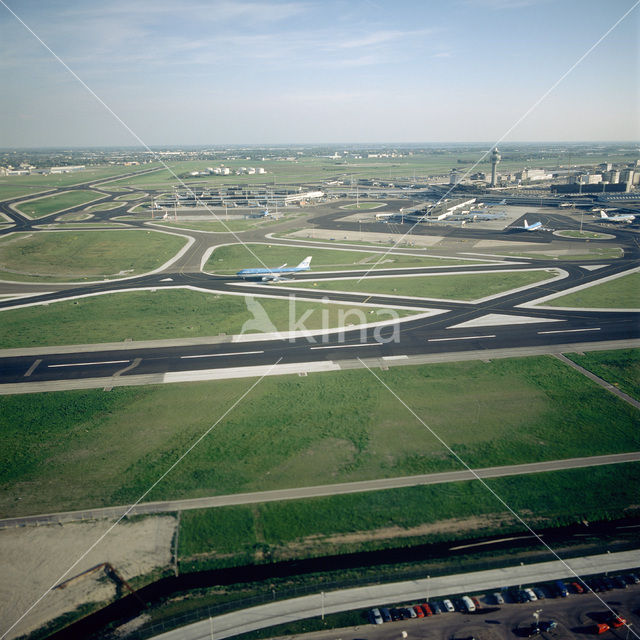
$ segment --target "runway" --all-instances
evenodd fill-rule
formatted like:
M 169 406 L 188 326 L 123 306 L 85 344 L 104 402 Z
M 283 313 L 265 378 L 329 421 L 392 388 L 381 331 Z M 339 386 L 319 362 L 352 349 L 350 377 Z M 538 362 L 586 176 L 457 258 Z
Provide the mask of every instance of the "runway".
M 302 373 L 326 369 L 330 362 L 357 366 L 361 358 L 396 365 L 415 361 L 416 357 L 451 359 L 465 353 L 477 358 L 491 352 L 534 349 L 555 353 L 559 346 L 571 350 L 571 345 L 609 342 L 636 346 L 640 337 L 640 312 L 631 310 L 582 310 L 529 306 L 537 300 L 624 273 L 640 266 L 638 234 L 627 229 L 612 230 L 618 244 L 624 248 L 624 257 L 614 260 L 589 260 L 531 259 L 520 257 L 487 258 L 489 264 L 445 266 L 405 269 L 377 269 L 370 274 L 367 268 L 335 272 L 315 271 L 296 275 L 296 281 L 372 276 L 517 271 L 531 269 L 555 269 L 562 277 L 503 294 L 468 302 L 362 293 L 332 292 L 316 289 L 295 290 L 295 280 L 284 287 L 242 282 L 230 277 L 200 272 L 202 257 L 213 245 L 237 241 L 232 234 L 170 229 L 193 240 L 187 250 L 166 269 L 156 273 L 121 280 L 83 284 L 0 283 L 0 294 L 30 294 L 25 298 L 0 300 L 0 310 L 116 291 L 186 287 L 218 293 L 316 300 L 329 299 L 342 304 L 363 304 L 412 309 L 418 317 L 396 320 L 387 326 L 365 327 L 327 333 L 265 335 L 245 335 L 240 338 L 208 336 L 186 342 L 165 340 L 70 347 L 11 349 L 0 351 L 0 393 L 79 387 L 141 384 L 143 379 L 160 382 L 231 377 L 231 369 L 243 375 L 252 370 L 260 372 L 277 363 L 278 372 L 285 368 Z M 582 241 L 555 238 L 550 232 L 510 234 L 492 231 L 445 228 L 444 235 L 450 238 L 509 240 L 568 246 Z M 358 228 L 360 223 L 338 222 L 346 213 L 326 205 L 315 209 L 310 222 L 328 228 Z M 37 232 L 36 228 L 57 217 L 55 213 L 31 222 L 8 206 L 21 199 L 17 198 L 0 204 L 0 209 L 14 220 L 17 228 L 0 231 L 0 236 L 19 229 Z M 240 234 L 244 242 L 276 242 L 265 238 L 266 233 L 294 223 L 286 222 Z M 107 222 L 131 205 L 125 204 L 118 209 L 95 212 L 95 218 Z M 412 234 L 443 234 L 443 230 L 420 226 L 412 230 Z M 565 217 L 549 216 L 543 223 L 571 225 Z M 149 229 L 140 221 L 125 221 L 128 227 Z M 366 226 L 373 231 L 389 226 L 374 222 Z M 296 240 L 295 245 L 317 247 L 317 243 Z M 415 255 L 414 251 L 394 248 L 395 252 Z M 75 223 L 68 228 L 82 228 L 82 223 Z M 373 248 L 383 254 L 387 249 Z M 106 180 L 90 183 L 98 186 Z

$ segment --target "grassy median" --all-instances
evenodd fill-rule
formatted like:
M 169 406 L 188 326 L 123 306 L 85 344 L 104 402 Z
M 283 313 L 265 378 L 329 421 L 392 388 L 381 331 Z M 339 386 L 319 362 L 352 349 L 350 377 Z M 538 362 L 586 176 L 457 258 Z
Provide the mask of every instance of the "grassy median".
M 320 280 L 316 282 L 302 282 L 280 285 L 305 289 L 328 290 L 402 296 L 469 301 L 487 296 L 499 294 L 521 287 L 538 283 L 555 277 L 556 273 L 550 270 L 532 270 L 528 271 L 511 271 L 488 273 L 474 273 L 419 276 L 375 277 L 328 280 Z
M 259 333 L 276 331 L 328 329 L 390 320 L 418 313 L 413 311 L 354 305 L 324 304 L 320 302 L 305 302 L 292 298 L 272 299 L 225 295 L 180 289 L 168 290 L 122 292 L 82 298 L 0 312 L 0 348 L 64 345 L 83 343 L 117 342 L 129 339 L 133 340 L 176 339 L 194 337 Z M 254 320 L 253 310 L 260 319 L 264 311 L 264 324 Z
M 89 279 L 93 280 L 138 275 L 158 268 L 178 252 L 186 244 L 186 238 L 158 232 L 138 230 L 78 231 L 19 233 L 4 236 L 0 241 L 0 276 L 7 280 L 34 281 L 63 281 Z

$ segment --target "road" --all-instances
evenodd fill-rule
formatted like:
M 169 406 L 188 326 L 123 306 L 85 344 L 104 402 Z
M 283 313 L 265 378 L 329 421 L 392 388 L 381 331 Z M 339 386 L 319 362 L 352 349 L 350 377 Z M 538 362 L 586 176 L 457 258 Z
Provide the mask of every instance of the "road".
M 637 550 L 571 559 L 566 564 L 558 560 L 542 563 L 417 580 L 321 593 L 290 600 L 276 602 L 215 617 L 154 636 L 156 640 L 220 640 L 234 635 L 310 617 L 352 610 L 409 602 L 419 603 L 429 599 L 447 597 L 454 594 L 474 594 L 497 590 L 503 587 L 516 586 L 587 575 L 621 571 L 639 565 L 640 559 Z M 599 594 L 570 595 L 570 611 L 576 602 L 585 603 L 587 611 L 606 611 L 607 607 L 600 599 Z M 442 637 L 451 638 L 451 628 L 462 616 L 465 620 L 464 628 L 480 617 L 458 614 L 440 614 Z M 400 628 L 415 629 L 434 621 L 430 619 L 426 621 L 421 620 L 390 623 L 381 633 L 396 632 L 394 636 L 382 635 L 378 638 L 398 637 Z M 505 612 L 511 607 L 517 608 L 517 618 L 523 620 L 539 607 L 535 602 L 523 605 L 510 605 L 503 607 Z M 640 597 L 640 587 L 636 586 L 624 591 L 632 594 L 631 607 L 636 607 Z M 372 630 L 372 625 L 361 629 L 356 637 L 363 640 L 368 637 L 361 632 Z M 492 613 L 491 619 L 501 619 L 497 613 Z M 329 634 L 322 637 L 336 639 L 336 635 Z M 587 617 L 582 624 L 589 622 Z
M 32 525 L 69 522 L 102 518 L 120 518 L 125 512 L 129 515 L 147 514 L 268 502 L 338 495 L 407 487 L 473 480 L 479 477 L 484 479 L 624 463 L 640 460 L 640 451 L 627 453 L 565 459 L 515 465 L 417 475 L 353 482 L 265 491 L 156 502 L 139 503 L 132 507 L 127 505 L 0 519 L 0 529 Z

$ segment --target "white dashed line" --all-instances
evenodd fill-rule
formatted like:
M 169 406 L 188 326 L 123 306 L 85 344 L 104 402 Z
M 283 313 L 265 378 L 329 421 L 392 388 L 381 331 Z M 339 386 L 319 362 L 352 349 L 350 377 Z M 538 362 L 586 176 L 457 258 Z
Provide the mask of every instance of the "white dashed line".
M 581 329 L 577 329 L 557 330 L 553 330 L 536 332 L 539 334 L 548 334 L 565 333 L 578 332 L 582 332 L 597 331 L 602 329 L 600 328 L 585 328 Z
M 311 350 L 324 349 L 334 349 L 343 348 L 360 347 L 379 346 L 379 343 L 374 343 L 350 344 L 337 345 L 333 345 L 321 346 L 310 347 Z
M 200 354 L 196 355 L 180 356 L 181 359 L 205 358 L 216 357 L 231 356 L 242 355 L 261 354 L 265 351 L 260 350 L 258 351 L 254 351 L 234 352 L 230 353 L 208 354 Z
M 112 361 L 90 362 L 76 363 L 58 364 L 46 365 L 50 368 L 72 367 L 79 366 L 89 366 L 111 364 L 118 364 L 127 363 L 131 360 L 118 360 L 116 361 Z
M 443 338 L 429 339 L 426 341 L 431 342 L 449 341 L 460 340 L 480 339 L 489 338 L 494 338 L 497 336 L 494 334 L 490 335 L 479 335 L 475 336 L 455 337 Z

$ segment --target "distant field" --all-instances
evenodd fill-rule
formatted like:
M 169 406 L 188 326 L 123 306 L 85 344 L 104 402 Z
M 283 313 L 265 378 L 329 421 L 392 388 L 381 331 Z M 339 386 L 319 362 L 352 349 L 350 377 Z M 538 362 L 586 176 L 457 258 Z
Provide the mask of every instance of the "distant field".
M 115 166 L 105 166 L 85 169 L 81 171 L 65 174 L 61 174 L 18 176 L 6 176 L 0 177 L 0 200 L 26 195 L 31 193 L 70 186 L 131 172 L 131 167 Z
M 543 303 L 544 306 L 594 308 L 640 308 L 640 273 L 636 272 L 604 283 L 595 285 L 571 294 L 550 300 Z
M 190 221 L 180 222 L 164 221 L 160 219 L 153 223 L 168 227 L 188 229 L 202 231 L 218 232 L 243 231 L 265 225 L 265 221 L 257 219 L 243 220 L 224 220 L 224 214 L 220 221 L 216 220 Z
M 38 218 L 75 206 L 90 202 L 97 199 L 105 197 L 104 195 L 94 191 L 80 190 L 75 190 L 37 199 L 14 206 L 19 211 L 33 218 Z
M 147 272 L 160 266 L 178 252 L 187 241 L 177 236 L 149 231 L 128 230 L 124 231 L 105 231 L 71 231 L 63 233 L 18 233 L 0 238 L 0 275 L 5 279 L 40 281 L 70 280 L 86 278 L 93 279 L 110 278 Z
M 580 245 L 580 249 L 581 253 L 561 255 L 562 261 L 578 261 L 600 259 L 607 260 L 621 258 L 623 254 L 622 248 L 613 246 L 609 247 Z M 499 251 L 500 255 L 509 256 L 517 256 L 540 260 L 558 259 L 558 256 L 551 250 L 545 252 L 543 251 L 532 253 L 517 251 L 508 251 L 510 252 Z
M 186 571 L 376 549 L 392 546 L 460 539 L 525 529 L 479 482 L 460 482 L 431 486 L 423 486 L 321 498 L 264 503 L 250 506 L 241 506 L 181 512 L 179 547 L 180 570 Z M 531 525 L 536 528 L 617 516 L 637 503 L 637 486 L 640 481 L 640 464 L 631 463 L 488 480 L 490 487 Z
M 448 175 L 453 165 L 463 170 L 480 160 L 485 150 L 478 149 L 472 150 L 449 151 L 441 150 L 435 153 L 419 153 L 401 158 L 368 158 L 340 160 L 314 157 L 298 157 L 294 160 L 227 159 L 222 162 L 233 171 L 242 167 L 264 167 L 267 173 L 260 175 L 199 176 L 191 177 L 188 172 L 220 164 L 213 160 L 168 162 L 171 171 L 181 178 L 179 182 L 170 171 L 162 170 L 150 175 L 121 180 L 117 184 L 145 188 L 158 189 L 176 185 L 181 181 L 188 185 L 216 186 L 242 184 L 273 184 L 274 177 L 279 185 L 340 179 L 349 181 L 358 178 L 378 178 L 383 179 L 404 178 L 412 181 L 421 179 L 429 175 Z M 554 168 L 568 161 L 565 157 L 551 158 L 510 158 L 507 153 L 503 153 L 500 170 L 509 171 L 521 169 L 525 165 L 531 168 L 545 167 Z M 572 165 L 592 165 L 602 162 L 630 161 L 630 156 L 612 156 L 604 152 L 600 155 L 571 156 Z M 491 168 L 488 155 L 477 166 L 476 171 L 489 172 Z
M 397 254 L 380 252 L 354 251 L 318 248 L 287 246 L 252 243 L 247 245 L 235 244 L 217 247 L 204 267 L 204 271 L 225 274 L 232 274 L 243 268 L 262 267 L 260 260 L 268 267 L 277 267 L 284 263 L 293 266 L 298 265 L 307 255 L 312 255 L 311 271 L 361 270 L 373 267 L 379 259 L 376 269 L 392 268 L 438 266 L 461 264 L 474 264 L 469 261 L 441 259 L 415 255 Z
M 256 303 L 266 312 L 269 322 L 279 331 L 289 331 L 290 313 L 294 322 L 304 317 L 304 327 L 310 330 L 345 326 L 345 323 L 367 323 L 392 319 L 387 310 L 353 305 L 341 305 L 307 302 L 256 298 L 255 302 L 245 303 L 245 298 L 239 296 L 219 295 L 181 289 L 137 292 L 123 292 L 12 310 L 0 311 L 0 348 L 122 341 L 129 338 L 135 340 L 168 339 L 217 335 L 221 333 L 232 335 L 241 333 L 246 322 L 254 318 L 251 310 Z M 272 328 L 247 325 L 245 333 L 268 332 Z M 417 313 L 405 310 L 395 312 L 401 317 Z
M 571 353 L 564 354 L 578 364 L 596 375 L 617 387 L 622 391 L 640 401 L 640 349 L 626 349 L 612 351 L 592 352 L 583 354 Z
M 86 211 L 96 211 L 109 210 L 121 207 L 123 203 L 115 202 L 111 201 L 107 202 L 101 203 L 87 207 Z
M 365 369 L 329 373 L 266 378 L 146 499 L 151 500 L 251 491 L 416 474 L 459 468 L 449 454 L 417 420 Z M 110 393 L 95 390 L 0 396 L 0 425 L 4 443 L 0 451 L 0 514 L 5 516 L 126 503 L 136 498 L 250 387 L 249 379 L 214 382 L 114 388 Z M 471 467 L 478 467 L 639 450 L 638 411 L 551 356 L 392 368 L 380 375 Z
M 320 290 L 354 291 L 367 293 L 456 300 L 472 300 L 505 292 L 516 288 L 541 282 L 556 276 L 556 274 L 547 270 L 535 270 L 497 273 L 441 275 L 398 277 L 367 277 L 359 281 L 357 279 L 321 280 L 317 282 L 308 282 L 285 283 L 280 286 Z

